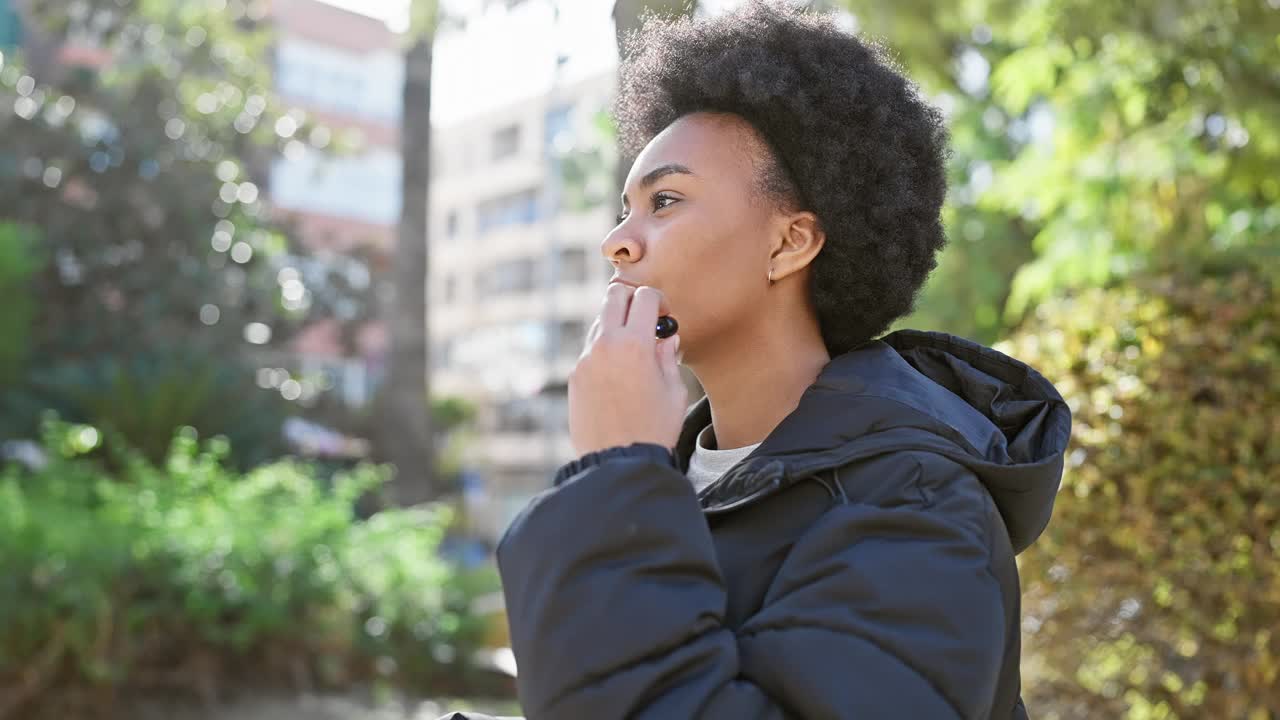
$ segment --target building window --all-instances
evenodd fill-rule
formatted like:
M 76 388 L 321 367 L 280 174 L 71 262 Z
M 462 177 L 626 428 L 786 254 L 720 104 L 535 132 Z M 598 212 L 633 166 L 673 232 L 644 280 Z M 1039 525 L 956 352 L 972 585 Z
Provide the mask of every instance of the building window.
M 571 128 L 572 106 L 565 105 L 553 108 L 545 115 L 544 150 L 549 154 L 567 151 L 572 142 Z
M 482 202 L 477 209 L 477 233 L 482 234 L 494 229 L 508 226 L 534 223 L 540 218 L 539 193 L 535 188 L 505 195 Z
M 502 128 L 493 133 L 491 159 L 496 162 L 515 156 L 519 149 L 520 129 L 518 125 L 510 125 Z
M 463 175 L 470 173 L 475 163 L 476 155 L 475 145 L 468 143 L 464 143 L 457 151 L 457 162 L 458 166 L 457 170 L 458 174 Z
M 559 283 L 580 285 L 587 283 L 587 252 L 581 248 L 569 248 L 560 251 Z
M 537 432 L 543 428 L 540 419 L 540 409 L 535 401 L 531 399 L 514 399 L 499 403 L 494 409 L 493 422 L 493 430 L 500 433 L 530 433 Z
M 457 279 L 455 275 L 449 275 L 444 278 L 444 284 L 443 301 L 447 304 L 455 302 L 457 289 Z
M 299 359 L 299 369 L 302 375 L 313 378 L 330 391 L 344 404 L 349 408 L 359 409 L 366 406 L 371 398 L 370 377 L 372 370 L 368 362 L 362 359 L 323 358 L 314 356 L 304 356 Z
M 503 261 L 491 267 L 480 282 L 482 295 L 499 295 L 531 292 L 536 286 L 536 264 L 532 258 L 523 258 L 514 260 Z
M 446 237 L 449 239 L 456 239 L 459 229 L 459 216 L 457 210 L 452 210 L 447 214 L 446 227 Z
M 446 339 L 439 342 L 433 350 L 431 361 L 431 366 L 435 369 L 441 369 L 448 368 L 451 364 L 454 341 Z
M 558 344 L 560 356 L 571 357 L 578 355 L 583 349 L 587 328 L 587 323 L 583 319 L 560 320 L 558 331 Z

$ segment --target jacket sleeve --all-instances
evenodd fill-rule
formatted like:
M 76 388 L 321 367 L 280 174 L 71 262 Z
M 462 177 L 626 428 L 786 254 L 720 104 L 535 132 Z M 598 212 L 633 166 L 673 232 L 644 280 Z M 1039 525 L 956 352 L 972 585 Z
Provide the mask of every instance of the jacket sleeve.
M 1004 645 L 1004 619 L 999 585 L 989 570 L 988 519 L 994 505 L 976 478 L 956 463 L 928 453 L 901 453 L 891 465 L 913 489 L 908 503 L 886 508 L 844 503 L 825 512 L 788 551 L 759 611 L 736 631 L 725 626 L 726 591 L 707 524 L 692 489 L 664 447 L 633 445 L 582 458 L 559 474 L 566 481 L 536 498 L 514 521 L 497 548 L 522 702 L 529 720 L 592 718 L 858 718 L 986 718 L 990 711 Z

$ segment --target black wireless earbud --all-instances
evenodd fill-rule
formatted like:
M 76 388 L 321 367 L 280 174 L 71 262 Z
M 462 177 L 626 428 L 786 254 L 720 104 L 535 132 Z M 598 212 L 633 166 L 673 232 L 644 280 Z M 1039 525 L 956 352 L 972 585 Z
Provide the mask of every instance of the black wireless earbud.
M 665 339 L 674 335 L 678 330 L 678 324 L 674 317 L 668 316 L 661 316 L 658 320 L 656 326 L 656 336 L 660 339 Z

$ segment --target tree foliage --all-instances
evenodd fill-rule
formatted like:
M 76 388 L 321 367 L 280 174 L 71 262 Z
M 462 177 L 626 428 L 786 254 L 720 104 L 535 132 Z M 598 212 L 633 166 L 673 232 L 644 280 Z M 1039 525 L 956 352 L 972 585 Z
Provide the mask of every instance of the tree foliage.
M 236 372 L 239 381 L 220 385 L 219 396 L 175 421 L 213 431 L 211 416 L 238 408 L 246 413 L 262 403 L 226 404 L 226 397 L 260 393 L 247 366 L 255 352 L 280 348 L 305 321 L 329 314 L 341 317 L 363 302 L 362 284 L 309 260 L 265 201 L 265 178 L 271 157 L 340 144 L 325 128 L 311 127 L 305 114 L 279 106 L 269 91 L 269 35 L 263 28 L 262 4 L 136 0 L 98 0 L 74 3 L 28 3 L 23 15 L 30 53 L 9 52 L 0 63 L 0 209 L 3 285 L 40 300 L 25 320 L 6 312 L 4 345 L 23 348 L 21 366 L 11 352 L 2 356 L 22 391 L 0 398 L 0 435 L 33 435 L 39 415 L 32 407 L 57 407 L 71 419 L 102 421 L 79 413 L 77 396 L 103 388 L 68 386 L 59 379 L 96 376 L 174 355 L 175 348 Z M 149 445 L 173 432 L 173 424 L 129 438 L 135 446 Z M 183 368 L 171 367 L 164 376 L 177 377 Z M 200 372 L 192 371 L 193 393 Z
M 1280 716 L 1280 667 L 1276 519 L 1280 388 L 1280 307 L 1275 270 L 1280 262 L 1280 51 L 1280 10 L 1275 4 L 1226 0 L 1067 0 L 874 3 L 846 0 L 864 30 L 886 38 L 908 70 L 950 112 L 955 152 L 949 246 L 913 320 L 987 338 L 1017 330 L 1004 349 L 1029 362 L 1058 384 L 1076 412 L 1069 466 L 1048 533 L 1021 560 L 1024 583 L 1025 690 L 1032 713 L 1044 717 L 1265 718 Z
M 6 144 L 0 176 L 0 204 L 9 220 L 37 231 L 47 259 L 31 289 L 42 299 L 36 352 L 65 357 L 118 351 L 123 347 L 159 347 L 199 339 L 209 346 L 240 343 L 244 323 L 257 318 L 271 323 L 279 301 L 267 258 L 287 250 L 284 240 L 269 223 L 251 162 L 263 158 L 256 148 L 275 139 L 260 61 L 265 40 L 205 3 L 130 3 L 129 9 L 103 3 L 38 4 L 29 18 L 31 32 L 51 37 L 53 45 L 77 37 L 74 47 L 98 47 L 110 57 L 98 71 L 46 63 L 24 66 L 12 61 L 0 73 L 5 112 L 0 118 Z M 204 326 L 198 317 L 205 303 L 218 307 L 218 321 Z
M 24 228 L 10 224 L 0 223 L 0 297 L 6 298 L 3 310 L 0 310 L 0 385 L 7 386 L 17 381 L 19 374 L 25 366 L 32 323 L 35 315 L 35 301 L 27 291 L 27 283 L 36 270 L 36 256 L 35 237 Z
M 1031 363 L 1056 381 L 1075 413 L 1068 470 L 1046 535 L 1019 559 L 1024 585 L 1024 646 L 1030 659 L 1025 687 L 1033 714 L 1049 718 L 1267 718 L 1280 716 L 1280 528 L 1280 391 L 1280 272 L 1266 262 L 1242 269 L 1165 276 L 1111 289 L 1093 289 L 1038 305 L 1031 321 L 1001 349 Z
M 1280 186 L 1273 169 L 1280 165 L 1280 12 L 1266 3 L 1230 1 L 1121 3 L 1076 1 L 1047 3 L 1041 14 L 1021 13 L 1000 34 L 1012 47 L 992 68 L 992 98 L 1010 113 L 1047 112 L 1053 128 L 1048 142 L 1031 145 L 998 172 L 986 202 L 990 207 L 1035 221 L 1037 260 L 1018 272 L 1008 310 L 1015 316 L 1056 288 L 1096 285 L 1140 271 L 1161 271 L 1200 263 L 1216 252 L 1245 248 L 1275 251 L 1280 233 Z
M 928 319 L 953 320 L 952 307 L 974 307 L 978 335 L 1014 325 L 1034 303 L 1060 289 L 1101 285 L 1134 274 L 1198 265 L 1215 253 L 1238 248 L 1275 254 L 1280 228 L 1280 185 L 1271 169 L 1280 164 L 1280 12 L 1270 4 L 1229 0 L 1040 0 L 1028 3 L 991 0 L 957 3 L 847 1 L 864 30 L 885 38 L 911 73 L 951 111 L 955 152 L 952 205 L 948 219 L 952 243 L 921 308 Z M 991 317 L 992 305 L 957 303 L 955 297 L 998 300 L 1000 317 Z M 944 325 L 965 332 L 963 321 Z

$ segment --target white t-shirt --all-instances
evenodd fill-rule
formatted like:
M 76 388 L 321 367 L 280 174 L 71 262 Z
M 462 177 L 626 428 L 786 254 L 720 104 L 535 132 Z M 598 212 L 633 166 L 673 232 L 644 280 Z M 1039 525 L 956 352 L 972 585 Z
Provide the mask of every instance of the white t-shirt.
M 697 493 L 718 479 L 729 469 L 749 454 L 761 444 L 759 443 L 739 448 L 724 450 L 712 449 L 708 447 L 714 443 L 712 427 L 710 424 L 699 433 L 686 475 L 693 485 Z

